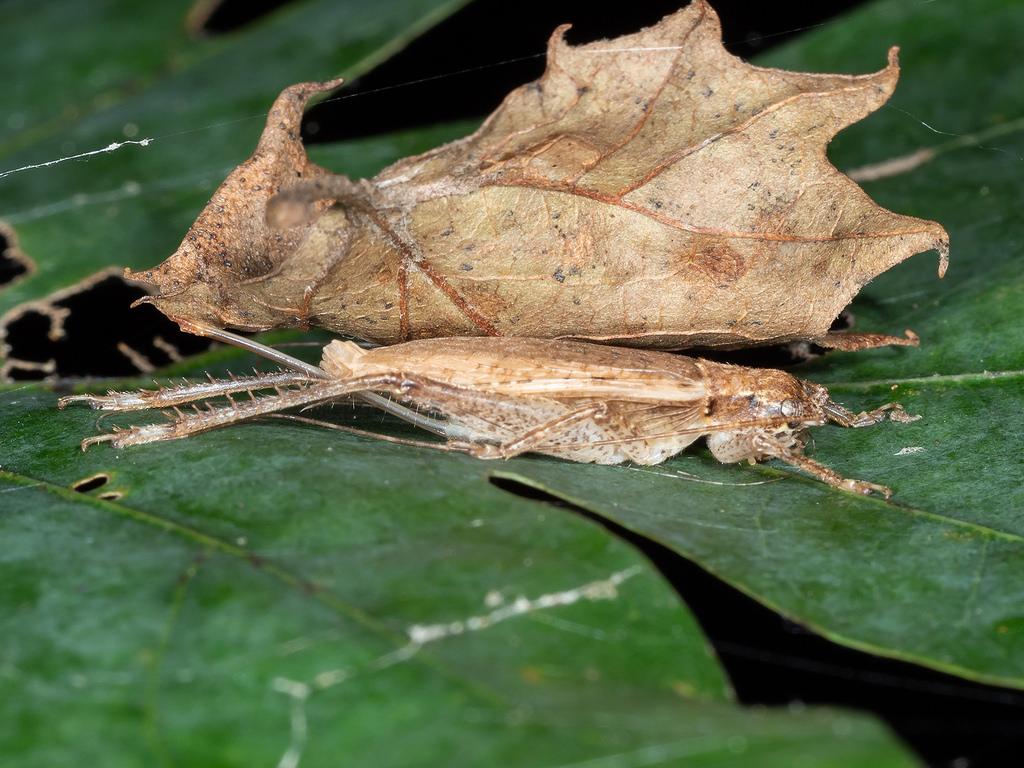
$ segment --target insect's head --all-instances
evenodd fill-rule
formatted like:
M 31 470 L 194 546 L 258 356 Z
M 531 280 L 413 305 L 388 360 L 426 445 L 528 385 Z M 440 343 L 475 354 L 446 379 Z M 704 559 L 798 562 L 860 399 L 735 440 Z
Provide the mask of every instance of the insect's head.
M 772 370 L 757 370 L 752 378 L 752 384 L 746 392 L 746 410 L 748 418 L 771 421 L 795 430 L 805 427 L 824 424 L 828 421 L 827 404 L 831 402 L 826 388 L 812 382 L 802 380 L 782 371 Z

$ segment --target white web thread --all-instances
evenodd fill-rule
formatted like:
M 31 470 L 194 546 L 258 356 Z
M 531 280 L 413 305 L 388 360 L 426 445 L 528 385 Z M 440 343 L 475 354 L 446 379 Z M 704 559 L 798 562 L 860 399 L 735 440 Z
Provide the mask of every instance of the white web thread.
M 102 148 L 59 158 L 40 163 L 31 164 L 0 172 L 0 180 L 14 174 L 26 171 L 44 168 L 60 164 L 66 162 L 114 152 L 126 146 L 135 145 L 142 147 L 147 147 L 156 140 L 152 138 L 146 138 L 139 140 L 127 140 L 119 142 L 113 142 Z
M 262 112 L 225 121 L 209 124 L 201 127 L 143 139 L 114 142 L 102 148 L 58 158 L 44 162 L 31 164 L 0 172 L 0 179 L 22 172 L 41 169 L 72 161 L 114 152 L 131 145 L 147 147 L 156 141 L 195 133 L 230 124 L 266 118 L 269 112 Z M 546 51 L 531 54 L 407 81 L 350 94 L 341 94 L 320 103 L 332 103 L 449 78 L 460 75 L 545 57 Z M 653 46 L 649 47 L 634 47 L 594 49 L 590 53 L 609 54 L 640 52 L 676 52 L 686 46 Z M 749 39 L 762 40 L 820 28 L 832 24 L 831 20 L 757 36 Z M 894 109 L 906 115 L 932 133 L 951 137 L 964 138 L 970 136 L 944 131 L 936 128 L 904 109 L 887 104 L 886 108 Z M 1001 152 L 1024 162 L 1024 158 L 1001 148 L 977 145 L 978 149 Z M 920 0 L 928 3 L 934 0 Z

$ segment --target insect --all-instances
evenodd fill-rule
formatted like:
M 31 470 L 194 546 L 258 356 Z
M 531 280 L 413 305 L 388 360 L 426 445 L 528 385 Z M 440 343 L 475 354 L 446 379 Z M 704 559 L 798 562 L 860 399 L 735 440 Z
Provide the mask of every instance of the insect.
M 62 397 L 60 408 L 77 401 L 111 412 L 169 407 L 167 423 L 128 427 L 85 439 L 81 447 L 107 441 L 117 448 L 183 437 L 295 407 L 305 407 L 357 396 L 445 439 L 443 443 L 384 438 L 461 452 L 483 459 L 507 459 L 530 451 L 579 462 L 652 465 L 662 462 L 704 436 L 711 453 L 722 463 L 779 459 L 832 486 L 857 493 L 892 495 L 883 485 L 847 478 L 803 454 L 807 428 L 830 423 L 857 428 L 885 420 L 913 421 L 896 402 L 857 415 L 831 400 L 827 388 L 777 370 L 754 369 L 656 351 L 618 348 L 566 340 L 470 337 L 425 339 L 367 350 L 350 341 L 334 340 L 325 346 L 319 367 L 226 331 L 200 329 L 207 335 L 248 348 L 284 366 L 278 372 L 144 391 Z M 198 407 L 195 402 L 224 397 L 223 405 Z M 190 403 L 194 408 L 183 412 L 178 406 Z

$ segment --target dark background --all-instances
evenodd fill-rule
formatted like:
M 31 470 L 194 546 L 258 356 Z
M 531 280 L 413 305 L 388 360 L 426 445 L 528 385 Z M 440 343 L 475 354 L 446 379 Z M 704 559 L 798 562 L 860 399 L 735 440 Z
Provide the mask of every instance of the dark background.
M 930 765 L 969 768 L 1019 764 L 1024 747 L 1024 692 L 977 684 L 905 663 L 884 659 L 836 645 L 783 618 L 656 543 L 598 520 L 643 551 L 672 583 L 697 616 L 723 663 L 743 703 L 768 705 L 831 704 L 870 711 L 885 719 Z M 546 39 L 557 24 L 573 22 L 568 41 L 578 43 L 632 32 L 677 9 L 684 0 L 634 0 L 624 3 L 598 3 L 579 0 L 528 0 L 512 3 L 495 0 L 476 0 L 368 75 L 347 85 L 337 96 L 310 109 L 303 127 L 307 143 L 335 141 L 462 118 L 481 117 L 492 110 L 509 90 L 542 74 Z M 768 3 L 712 0 L 722 20 L 726 46 L 747 59 L 861 4 L 855 0 L 809 3 L 784 0 Z M 286 0 L 229 0 L 220 4 L 204 25 L 207 35 L 227 34 L 284 4 Z M 513 483 L 499 482 L 504 490 L 566 507 L 564 503 Z M 566 508 L 589 517 L 588 511 Z

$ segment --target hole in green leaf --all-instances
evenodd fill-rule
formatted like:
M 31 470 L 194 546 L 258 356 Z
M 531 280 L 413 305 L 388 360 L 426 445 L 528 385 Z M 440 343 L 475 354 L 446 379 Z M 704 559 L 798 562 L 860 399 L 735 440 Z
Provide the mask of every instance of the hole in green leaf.
M 210 341 L 183 333 L 176 325 L 152 306 L 143 305 L 133 310 L 130 305 L 146 293 L 141 286 L 125 280 L 114 270 L 106 270 L 42 300 L 30 302 L 14 309 L 4 317 L 0 329 L 4 349 L 0 353 L 7 361 L 0 371 L 0 379 L 39 379 L 131 376 L 147 372 L 208 348 Z
M 14 230 L 7 224 L 0 222 L 0 287 L 12 282 L 17 278 L 25 276 L 32 271 L 34 265 L 19 249 L 16 236 Z
M 197 0 L 189 11 L 186 20 L 186 26 L 192 33 L 198 36 L 220 35 L 232 32 L 240 29 L 288 4 L 291 0 Z
M 72 489 L 77 492 L 84 493 L 92 491 L 105 485 L 110 479 L 109 475 L 103 473 L 99 473 L 82 479 L 72 485 Z

